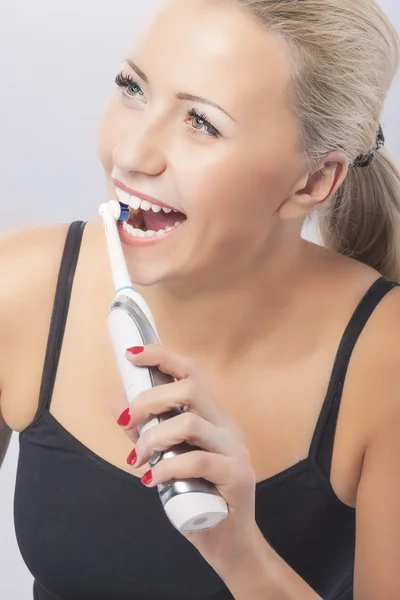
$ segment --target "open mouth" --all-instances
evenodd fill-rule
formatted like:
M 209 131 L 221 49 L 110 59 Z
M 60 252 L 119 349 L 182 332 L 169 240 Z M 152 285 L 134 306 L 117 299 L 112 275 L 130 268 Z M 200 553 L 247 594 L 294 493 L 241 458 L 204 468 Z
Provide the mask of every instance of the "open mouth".
M 174 211 L 166 214 L 163 210 L 156 212 L 150 209 L 146 210 L 142 208 L 134 209 L 131 206 L 129 207 L 130 217 L 126 223 L 134 229 L 136 229 L 148 233 L 160 234 L 176 227 L 186 220 L 186 216 L 182 213 Z
M 128 221 L 123 224 L 124 229 L 132 235 L 139 237 L 152 237 L 161 235 L 181 225 L 188 218 L 184 214 L 171 208 L 163 207 L 130 195 L 123 191 L 117 188 L 117 194 L 119 201 L 129 206 L 130 217 Z

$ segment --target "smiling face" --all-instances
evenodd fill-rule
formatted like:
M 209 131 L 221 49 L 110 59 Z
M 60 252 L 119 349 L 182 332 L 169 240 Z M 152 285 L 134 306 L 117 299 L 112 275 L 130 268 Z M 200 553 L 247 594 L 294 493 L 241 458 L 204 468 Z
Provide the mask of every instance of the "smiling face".
M 298 125 L 285 100 L 290 82 L 290 60 L 283 42 L 235 6 L 216 5 L 204 0 L 168 0 L 121 66 L 116 87 L 101 124 L 100 151 L 110 198 L 116 198 L 114 179 L 129 188 L 156 199 L 186 215 L 185 223 L 154 243 L 129 245 L 128 237 L 124 236 L 126 256 L 133 282 L 142 285 L 178 280 L 215 281 L 254 268 L 274 252 L 279 244 L 288 243 L 288 230 L 294 239 L 294 227 L 279 216 L 278 210 L 291 194 L 302 172 Z M 295 238 L 299 236 L 297 222 Z

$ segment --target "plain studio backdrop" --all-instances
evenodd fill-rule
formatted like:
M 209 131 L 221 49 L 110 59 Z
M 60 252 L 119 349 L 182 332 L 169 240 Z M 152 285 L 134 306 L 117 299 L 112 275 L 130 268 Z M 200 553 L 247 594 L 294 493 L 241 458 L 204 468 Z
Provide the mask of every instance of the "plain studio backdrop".
M 158 0 L 70 0 L 63 2 L 48 0 L 1 0 L 0 23 L 0 67 L 1 71 L 0 116 L 1 143 L 0 150 L 1 197 L 0 212 L 0 234 L 7 229 L 46 222 L 96 219 L 99 204 L 107 199 L 103 177 L 96 150 L 98 120 L 111 91 L 118 67 L 141 24 L 156 7 Z M 20 556 L 13 529 L 13 499 L 19 439 L 14 434 L 9 451 L 0 473 L 0 598 L 7 600 L 26 600 L 31 598 L 32 578 Z M 400 82 L 398 77 L 387 101 L 382 123 L 388 147 L 400 162 Z M 398 0 L 380 0 L 382 6 L 400 31 L 400 6 Z M 314 238 L 313 229 L 305 230 L 305 237 Z

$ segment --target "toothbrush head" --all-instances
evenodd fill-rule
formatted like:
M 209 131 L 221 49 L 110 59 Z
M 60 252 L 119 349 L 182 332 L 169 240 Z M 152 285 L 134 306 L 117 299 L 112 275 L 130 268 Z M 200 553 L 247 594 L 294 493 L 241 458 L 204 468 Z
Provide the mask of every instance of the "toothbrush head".
M 120 202 L 118 202 L 118 203 L 120 207 L 120 214 L 118 220 L 122 222 L 126 222 L 129 220 L 130 216 L 129 205 L 124 204 Z
M 123 222 L 124 221 L 128 221 L 130 216 L 129 209 L 129 205 L 124 204 L 115 200 L 112 200 L 106 203 L 102 203 L 99 208 L 99 212 L 102 217 L 106 212 L 110 215 L 116 220 Z

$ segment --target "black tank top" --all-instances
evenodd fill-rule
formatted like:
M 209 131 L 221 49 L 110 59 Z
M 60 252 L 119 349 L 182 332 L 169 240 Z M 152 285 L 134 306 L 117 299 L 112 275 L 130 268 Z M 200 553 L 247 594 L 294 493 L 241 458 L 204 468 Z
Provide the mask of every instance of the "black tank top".
M 85 222 L 75 221 L 69 229 L 60 270 L 46 353 L 38 410 L 34 420 L 19 436 L 20 447 L 14 505 L 16 535 L 23 559 L 34 577 L 34 599 L 43 600 L 232 600 L 232 596 L 221 579 L 196 550 L 169 522 L 160 503 L 156 488 L 147 488 L 135 477 L 102 459 L 75 438 L 53 417 L 49 410 L 66 321 L 72 285 Z M 258 483 L 256 487 L 256 521 L 267 541 L 300 576 L 325 600 L 352 600 L 355 542 L 355 510 L 342 503 L 333 492 L 329 479 L 336 424 L 345 376 L 352 351 L 362 330 L 378 303 L 397 283 L 381 277 L 370 288 L 355 311 L 341 340 L 327 392 L 311 443 L 308 457 L 282 472 Z

